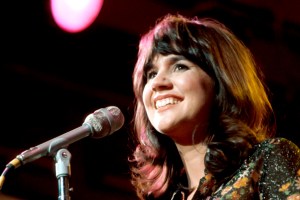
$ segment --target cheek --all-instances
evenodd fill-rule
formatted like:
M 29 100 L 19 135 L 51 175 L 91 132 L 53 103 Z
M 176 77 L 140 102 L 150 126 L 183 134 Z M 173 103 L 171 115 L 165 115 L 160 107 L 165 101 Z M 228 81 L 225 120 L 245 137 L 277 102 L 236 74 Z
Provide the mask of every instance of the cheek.
M 187 79 L 182 85 L 183 90 L 189 94 L 192 98 L 192 99 L 196 101 L 196 103 L 201 104 L 199 105 L 210 103 L 214 97 L 214 84 L 211 78 L 209 77 L 203 76 L 205 77 L 199 77 Z
M 144 87 L 142 96 L 143 102 L 146 108 L 146 111 L 151 104 L 150 96 L 151 94 L 150 95 L 151 91 L 150 92 L 149 87 L 148 85 L 144 85 L 146 86 Z
M 198 94 L 203 92 L 203 87 L 201 82 L 202 81 L 198 79 L 191 76 L 187 76 L 181 79 L 178 78 L 176 81 L 177 82 L 177 86 L 178 90 L 179 90 L 183 93 L 187 93 L 195 95 L 199 95 Z

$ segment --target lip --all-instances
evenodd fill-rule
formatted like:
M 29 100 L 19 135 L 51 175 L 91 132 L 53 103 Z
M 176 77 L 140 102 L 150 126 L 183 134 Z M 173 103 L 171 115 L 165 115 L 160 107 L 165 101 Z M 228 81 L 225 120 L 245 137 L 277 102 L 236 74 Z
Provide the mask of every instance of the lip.
M 171 94 L 165 94 L 163 95 L 158 95 L 153 98 L 154 103 L 155 102 L 159 100 L 161 100 L 167 98 L 175 98 L 181 101 L 182 99 L 183 101 L 183 98 L 177 95 Z
M 156 102 L 160 100 L 168 98 L 172 98 L 177 99 L 180 103 L 183 99 L 183 98 L 177 95 L 171 94 L 167 94 L 163 95 L 158 95 L 153 98 L 153 104 L 155 109 L 156 107 Z M 170 105 L 166 105 L 168 106 L 164 106 L 167 107 L 172 106 Z

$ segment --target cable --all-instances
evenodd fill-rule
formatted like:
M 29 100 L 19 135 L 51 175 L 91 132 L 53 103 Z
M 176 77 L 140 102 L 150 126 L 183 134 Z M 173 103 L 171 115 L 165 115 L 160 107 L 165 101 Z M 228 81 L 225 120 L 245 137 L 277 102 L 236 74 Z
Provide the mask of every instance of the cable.
M 5 178 L 8 173 L 12 168 L 15 169 L 21 165 L 21 161 L 18 159 L 16 158 L 14 159 L 7 164 L 5 169 L 3 171 L 0 177 L 0 190 L 1 190 L 5 180 Z

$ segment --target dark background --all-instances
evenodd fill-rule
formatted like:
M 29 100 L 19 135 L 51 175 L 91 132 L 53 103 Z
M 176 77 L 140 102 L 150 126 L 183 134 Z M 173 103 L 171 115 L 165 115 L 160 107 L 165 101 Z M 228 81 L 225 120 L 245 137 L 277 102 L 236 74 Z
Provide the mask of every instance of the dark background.
M 272 94 L 271 100 L 276 113 L 278 124 L 278 136 L 285 137 L 300 145 L 299 133 L 300 111 L 299 101 L 300 97 L 300 72 L 299 68 L 300 54 L 300 7 L 297 0 L 267 0 L 203 1 L 189 0 L 105 0 L 101 11 L 95 22 L 87 29 L 82 32 L 74 34 L 67 33 L 58 28 L 51 16 L 48 0 L 30 1 L 12 0 L 3 2 L 1 8 L 1 114 L 0 167 L 4 170 L 6 164 L 23 151 L 80 126 L 87 115 L 100 108 L 112 105 L 121 108 L 126 120 L 124 126 L 112 135 L 101 139 L 86 138 L 70 145 L 68 149 L 72 156 L 70 186 L 75 189 L 71 196 L 73 200 L 90 199 L 136 199 L 129 181 L 129 173 L 127 162 L 129 125 L 131 118 L 133 97 L 132 93 L 131 76 L 136 57 L 139 36 L 151 27 L 157 18 L 167 13 L 180 13 L 188 16 L 213 17 L 226 24 L 241 38 L 252 51 L 258 63 L 265 73 L 266 80 Z M 53 158 L 44 157 L 13 170 L 6 178 L 0 195 L 0 199 L 37 199 L 50 200 L 57 199 L 58 189 Z

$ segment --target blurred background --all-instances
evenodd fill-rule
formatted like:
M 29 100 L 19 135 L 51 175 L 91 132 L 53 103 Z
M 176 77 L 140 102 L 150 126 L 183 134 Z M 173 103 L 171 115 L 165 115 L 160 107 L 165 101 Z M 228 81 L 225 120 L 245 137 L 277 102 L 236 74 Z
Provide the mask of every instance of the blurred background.
M 123 127 L 110 136 L 100 139 L 85 138 L 70 145 L 68 149 L 72 155 L 70 185 L 75 190 L 70 194 L 72 200 L 91 199 L 124 199 L 136 199 L 129 180 L 129 171 L 127 163 L 129 126 L 132 114 L 132 106 L 133 96 L 131 78 L 136 56 L 139 37 L 151 27 L 157 19 L 168 13 L 178 13 L 188 16 L 213 17 L 226 24 L 252 51 L 258 63 L 265 73 L 266 81 L 272 94 L 271 99 L 276 113 L 278 124 L 278 136 L 286 137 L 300 146 L 300 104 L 300 13 L 300 2 L 296 0 L 189 0 L 108 0 L 101 1 L 93 0 L 92 10 L 78 18 L 72 18 L 72 10 L 62 4 L 68 0 L 34 0 L 28 1 L 13 0 L 3 2 L 1 12 L 1 111 L 0 167 L 4 170 L 6 164 L 23 151 L 80 126 L 87 115 L 100 108 L 112 105 L 119 107 L 125 116 L 125 122 Z M 52 157 L 44 157 L 26 164 L 9 173 L 5 181 L 0 195 L 0 199 L 19 200 L 36 199 L 53 200 L 58 198 L 58 184 L 55 175 L 55 163 Z M 83 7 L 80 0 L 71 0 L 77 3 Z M 71 25 L 63 24 L 71 21 Z

